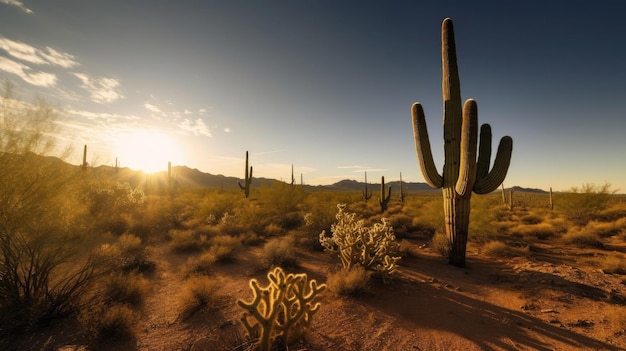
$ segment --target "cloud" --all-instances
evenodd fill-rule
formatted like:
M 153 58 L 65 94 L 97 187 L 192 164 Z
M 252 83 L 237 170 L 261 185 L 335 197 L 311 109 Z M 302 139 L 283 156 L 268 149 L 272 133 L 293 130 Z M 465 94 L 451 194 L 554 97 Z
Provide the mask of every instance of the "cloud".
M 226 133 L 230 133 L 231 129 L 227 127 L 222 130 Z
M 18 8 L 28 14 L 33 14 L 34 12 L 28 8 L 21 2 L 17 0 L 0 0 L 0 3 L 3 3 L 9 5 L 14 6 Z
M 25 43 L 8 39 L 0 36 L 0 48 L 6 51 L 11 56 L 17 59 L 33 64 L 58 66 L 64 68 L 69 68 L 78 65 L 78 61 L 75 61 L 74 56 L 68 53 L 58 51 L 50 47 L 47 47 L 40 49 Z
M 182 123 L 179 124 L 179 128 L 185 131 L 191 132 L 195 135 L 202 135 L 212 137 L 211 131 L 201 118 L 199 118 L 194 121 L 188 119 L 184 119 Z
M 162 111 L 156 106 L 145 102 L 144 107 L 150 111 L 151 111 L 155 113 L 159 113 Z
M 124 97 L 118 89 L 120 83 L 117 79 L 109 78 L 91 78 L 85 74 L 79 73 L 73 73 L 76 77 L 80 79 L 82 83 L 82 87 L 90 93 L 92 101 L 103 104 L 115 101 Z
M 56 75 L 51 73 L 43 72 L 33 72 L 30 67 L 21 63 L 8 59 L 4 57 L 0 56 L 0 70 L 17 75 L 22 79 L 30 84 L 43 87 L 51 87 L 56 85 L 57 79 Z
M 354 165 L 351 165 L 347 166 L 338 166 L 335 168 L 342 169 L 365 169 L 369 168 L 365 166 Z

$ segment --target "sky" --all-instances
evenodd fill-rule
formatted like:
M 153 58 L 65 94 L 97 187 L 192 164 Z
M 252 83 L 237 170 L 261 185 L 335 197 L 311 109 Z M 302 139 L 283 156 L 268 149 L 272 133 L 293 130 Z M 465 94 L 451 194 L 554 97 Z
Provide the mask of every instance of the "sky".
M 462 98 L 477 100 L 479 122 L 492 125 L 494 154 L 501 136 L 513 137 L 513 154 L 505 185 L 564 191 L 587 183 L 611 185 L 611 189 L 626 193 L 626 44 L 626 23 L 619 16 L 623 11 L 622 1 L 492 1 L 196 0 L 0 0 L 0 80 L 11 80 L 20 99 L 32 101 L 39 96 L 58 110 L 59 143 L 75 147 L 68 161 L 79 165 L 84 144 L 88 144 L 88 161 L 93 165 L 113 165 L 117 157 L 121 166 L 150 171 L 167 169 L 167 161 L 214 174 L 243 177 L 246 150 L 256 176 L 290 181 L 292 164 L 296 179 L 312 185 L 333 183 L 347 178 L 362 181 L 366 170 L 369 182 L 396 181 L 424 182 L 416 157 L 410 111 L 412 103 L 419 101 L 424 107 L 434 159 L 440 170 L 443 165 L 441 74 L 441 21 L 450 16 L 455 29 Z

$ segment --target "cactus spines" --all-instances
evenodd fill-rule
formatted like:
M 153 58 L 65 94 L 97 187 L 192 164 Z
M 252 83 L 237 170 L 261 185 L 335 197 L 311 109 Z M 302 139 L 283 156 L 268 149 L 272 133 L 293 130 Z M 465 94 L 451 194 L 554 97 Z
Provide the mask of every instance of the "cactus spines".
M 444 115 L 444 162 L 443 173 L 439 174 L 433 160 L 423 109 L 420 103 L 416 102 L 412 107 L 412 117 L 417 156 L 423 176 L 428 184 L 434 188 L 442 188 L 446 233 L 450 244 L 449 251 L 449 263 L 458 266 L 464 266 L 469 222 L 471 193 L 484 194 L 494 191 L 504 180 L 509 167 L 512 150 L 512 138 L 505 136 L 500 141 L 493 167 L 489 170 L 491 155 L 491 127 L 487 124 L 481 126 L 479 139 L 478 135 L 477 103 L 472 99 L 468 99 L 462 106 L 453 27 L 451 18 L 445 18 L 442 24 L 442 88 Z
M 368 191 L 367 172 L 365 170 L 365 187 L 363 191 L 362 192 L 362 196 L 365 201 L 369 200 L 372 196 L 372 192 L 370 191 Z
M 241 184 L 238 180 L 238 184 L 241 190 L 243 190 L 246 198 L 250 197 L 249 196 L 250 190 L 250 186 L 252 179 L 253 168 L 251 165 L 248 169 L 248 163 L 249 165 L 248 158 L 248 151 L 246 151 L 245 170 L 245 177 L 244 182 L 245 186 Z
M 309 327 L 314 313 L 318 311 L 320 306 L 319 299 L 320 293 L 326 288 L 326 284 L 318 284 L 314 279 L 308 280 L 306 273 L 294 274 L 287 274 L 279 267 L 277 267 L 267 275 L 270 284 L 266 287 L 261 287 L 256 279 L 251 279 L 249 283 L 254 295 L 252 301 L 247 302 L 240 299 L 236 303 L 246 311 L 242 317 L 241 321 L 251 337 L 259 339 L 258 350 L 263 351 L 268 351 L 272 349 L 273 340 L 277 337 L 281 337 L 285 345 L 289 345 L 297 335 L 299 331 Z
M 391 187 L 388 188 L 388 193 L 385 197 L 385 183 L 384 176 L 382 176 L 381 179 L 381 185 L 380 196 L 378 201 L 382 212 L 386 211 L 391 197 Z

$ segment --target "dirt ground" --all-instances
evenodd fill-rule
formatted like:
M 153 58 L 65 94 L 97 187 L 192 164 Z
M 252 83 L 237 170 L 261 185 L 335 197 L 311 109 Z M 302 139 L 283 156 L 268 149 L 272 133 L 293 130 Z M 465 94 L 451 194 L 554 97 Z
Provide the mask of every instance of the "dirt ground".
M 607 313 L 612 307 L 626 305 L 626 287 L 622 276 L 606 274 L 595 268 L 582 265 L 583 258 L 599 254 L 591 249 L 564 248 L 546 243 L 534 245 L 529 256 L 506 259 L 495 259 L 483 256 L 478 249 L 469 248 L 466 268 L 454 268 L 424 243 L 413 242 L 418 256 L 403 259 L 397 277 L 391 285 L 373 285 L 370 294 L 353 297 L 338 297 L 326 291 L 305 341 L 290 348 L 296 350 L 555 350 L 626 350 L 626 331 L 619 329 Z M 251 299 L 252 293 L 247 282 L 253 277 L 265 284 L 266 271 L 259 269 L 257 263 L 261 248 L 247 248 L 238 254 L 233 262 L 216 266 L 212 275 L 221 281 L 216 308 L 199 311 L 190 316 L 182 316 L 177 297 L 184 280 L 181 268 L 188 256 L 172 253 L 164 242 L 149 248 L 151 259 L 157 263 L 155 272 L 148 276 L 153 287 L 144 303 L 135 339 L 121 344 L 103 345 L 103 349 L 154 351 L 194 350 L 244 350 L 246 334 L 239 322 L 242 312 L 235 302 L 237 298 Z M 72 341 L 71 326 L 53 326 L 31 337 L 30 350 L 87 350 Z M 324 282 L 329 272 L 336 268 L 338 260 L 326 253 L 299 249 L 299 268 L 290 271 L 304 272 L 319 282 Z M 613 248 L 623 254 L 626 247 L 616 244 Z

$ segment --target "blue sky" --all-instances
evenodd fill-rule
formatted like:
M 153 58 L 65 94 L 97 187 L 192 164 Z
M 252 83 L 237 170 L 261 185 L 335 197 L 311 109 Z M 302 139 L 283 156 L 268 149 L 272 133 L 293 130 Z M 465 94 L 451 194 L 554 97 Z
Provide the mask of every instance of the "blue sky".
M 616 17 L 623 11 L 619 1 L 529 1 L 522 2 L 482 1 L 399 1 L 285 0 L 164 1 L 0 0 L 0 78 L 15 82 L 19 98 L 31 101 L 37 94 L 59 109 L 60 143 L 76 146 L 69 162 L 80 163 L 83 143 L 89 145 L 89 160 L 94 164 L 112 164 L 117 156 L 123 166 L 134 168 L 166 167 L 167 161 L 215 174 L 243 177 L 245 151 L 249 150 L 255 176 L 289 180 L 293 163 L 297 179 L 302 172 L 306 184 L 329 184 L 344 179 L 363 180 L 363 171 L 368 170 L 368 181 L 391 180 L 423 181 L 416 157 L 409 110 L 414 101 L 423 103 L 436 164 L 443 165 L 440 31 L 442 19 L 452 17 L 455 28 L 462 97 L 477 99 L 480 123 L 491 123 L 496 150 L 498 138 L 509 134 L 514 140 L 512 163 L 504 185 L 563 190 L 586 183 L 609 184 L 626 193 L 626 91 L 625 48 L 626 22 Z

